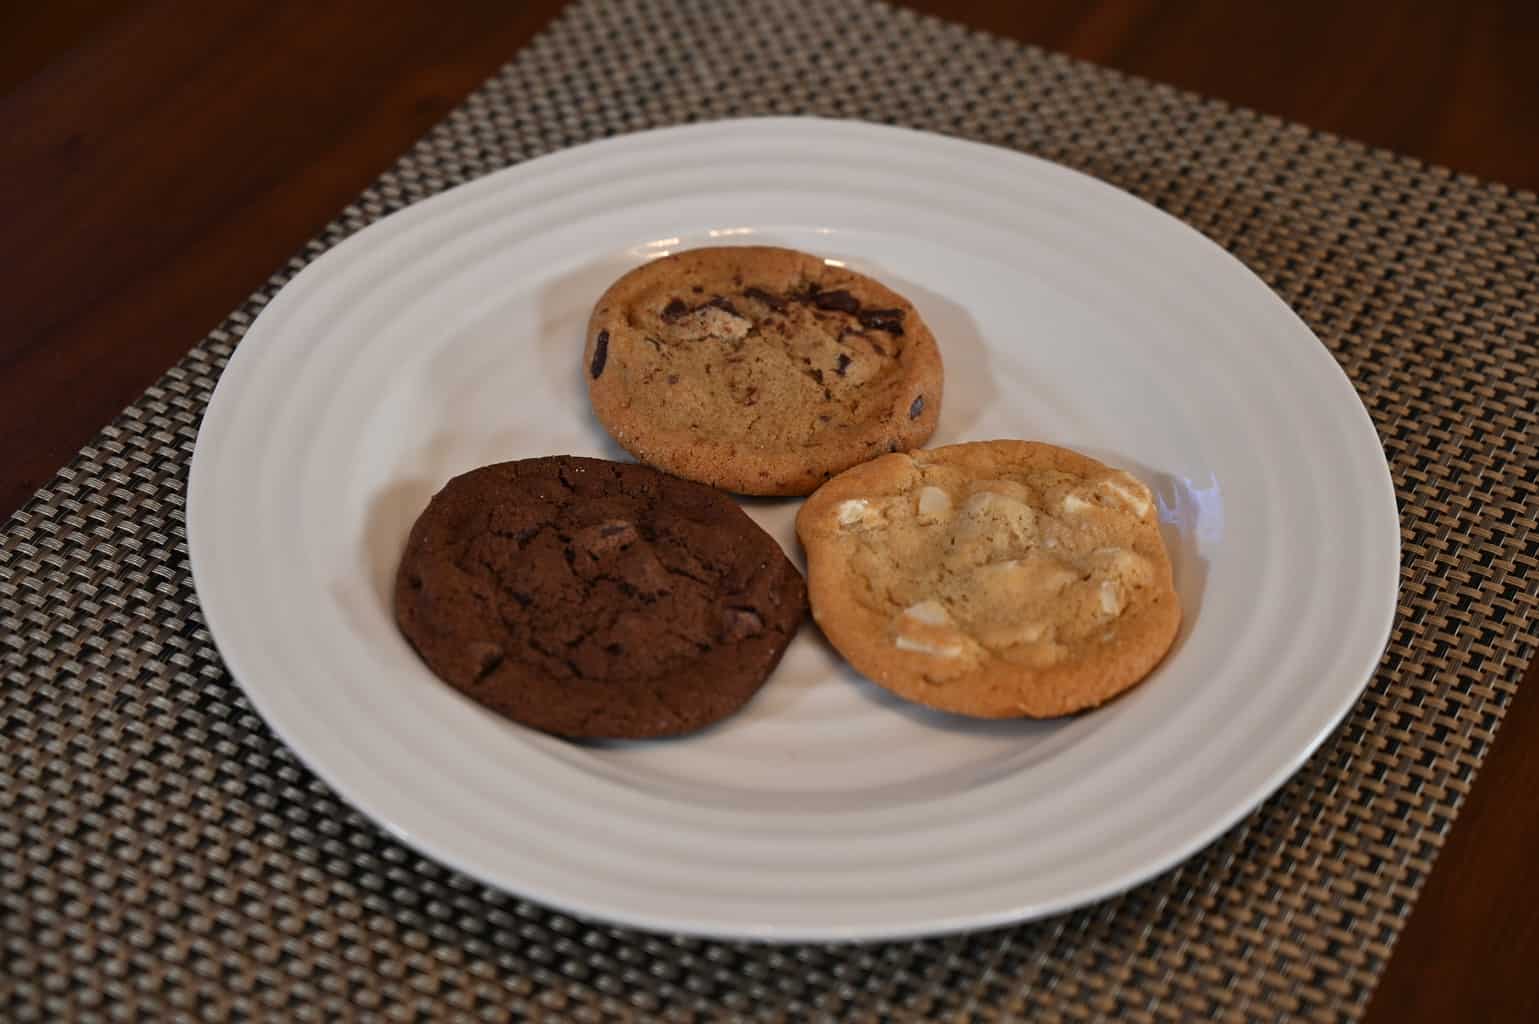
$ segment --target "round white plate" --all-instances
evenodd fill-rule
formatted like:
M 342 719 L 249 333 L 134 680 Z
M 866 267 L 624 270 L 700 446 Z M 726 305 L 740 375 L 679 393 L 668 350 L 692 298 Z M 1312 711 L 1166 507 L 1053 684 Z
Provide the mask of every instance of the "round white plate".
M 241 342 L 212 399 L 192 461 L 187 517 L 191 561 L 204 614 L 232 673 L 276 732 L 338 793 L 406 842 L 475 878 L 573 912 L 665 931 L 774 940 L 877 939 L 972 928 L 1044 915 L 1115 893 L 1173 865 L 1217 836 L 1293 773 L 1355 700 L 1385 646 L 1397 597 L 1399 520 L 1377 435 L 1347 379 L 1308 328 L 1239 262 L 1182 223 L 1095 179 L 1018 153 L 900 129 L 806 119 L 759 119 L 674 128 L 577 147 L 493 174 L 384 219 L 319 257 L 271 302 Z M 622 458 L 589 412 L 581 364 L 585 318 L 602 289 L 632 265 L 685 247 L 739 242 L 804 248 L 878 277 L 912 299 L 943 346 L 947 389 L 935 443 L 1022 437 L 1072 446 L 1138 473 L 1157 491 L 1187 618 L 1172 654 L 1145 684 L 1099 711 L 1061 722 L 983 722 L 943 716 L 902 704 L 848 671 L 808 622 L 759 696 L 728 722 L 690 739 L 582 746 L 535 734 L 484 711 L 432 677 L 396 631 L 389 606 L 392 574 L 411 522 L 447 478 L 481 464 L 559 452 Z M 790 501 L 750 501 L 748 510 L 799 560 Z

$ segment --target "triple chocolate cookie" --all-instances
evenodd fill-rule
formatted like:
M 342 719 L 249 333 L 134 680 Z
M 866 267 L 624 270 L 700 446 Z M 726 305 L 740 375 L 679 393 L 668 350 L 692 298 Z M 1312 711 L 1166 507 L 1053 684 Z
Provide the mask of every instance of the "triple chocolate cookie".
M 487 466 L 454 478 L 433 498 L 412 529 L 396 579 L 395 610 L 401 631 L 433 671 L 458 691 L 518 722 L 559 736 L 592 738 L 647 738 L 691 732 L 742 708 L 773 670 L 805 614 L 805 583 L 773 539 L 721 492 L 637 465 L 559 455 Z
M 1182 615 L 1153 497 L 1144 482 L 1061 447 L 1018 441 L 993 441 L 883 456 L 832 479 L 808 500 L 798 514 L 797 531 L 808 555 L 808 579 L 813 615 L 833 645 L 865 676 L 903 697 L 939 709 L 981 717 L 1054 717 L 1098 705 L 1142 680 L 1165 655 L 1177 633 Z
M 749 495 L 804 495 L 842 470 L 880 454 L 922 446 L 936 427 L 942 396 L 942 362 L 934 338 L 912 305 L 902 296 L 873 279 L 801 252 L 772 247 L 722 247 L 691 250 L 655 260 L 621 277 L 598 301 L 590 320 L 584 365 L 594 412 L 616 441 L 640 460 L 683 477 Z

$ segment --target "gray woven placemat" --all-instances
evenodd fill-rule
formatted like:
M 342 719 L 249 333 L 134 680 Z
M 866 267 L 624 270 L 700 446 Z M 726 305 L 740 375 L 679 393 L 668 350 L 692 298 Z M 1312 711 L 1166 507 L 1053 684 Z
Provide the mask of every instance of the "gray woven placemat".
M 866 2 L 589 1 L 575 6 L 414 149 L 11 518 L 0 541 L 0 873 L 3 877 L 3 1015 L 8 1020 L 144 1018 L 698 1020 L 1166 1019 L 1359 1015 L 1529 657 L 1539 589 L 1536 276 L 1539 202 L 1522 195 L 1184 94 Z M 187 569 L 182 524 L 183 481 L 201 412 L 221 369 L 253 315 L 301 265 L 364 224 L 426 195 L 528 157 L 617 132 L 733 115 L 800 112 L 891 122 L 1017 147 L 1086 170 L 1157 203 L 1215 238 L 1261 274 L 1305 317 L 1351 376 L 1385 440 L 1402 504 L 1405 553 L 1400 619 L 1380 671 L 1348 720 L 1276 796 L 1197 858 L 1118 899 L 1030 925 L 951 938 L 864 947 L 767 947 L 675 939 L 588 924 L 483 887 L 400 846 L 341 803 L 272 737 L 225 671 L 203 625 Z

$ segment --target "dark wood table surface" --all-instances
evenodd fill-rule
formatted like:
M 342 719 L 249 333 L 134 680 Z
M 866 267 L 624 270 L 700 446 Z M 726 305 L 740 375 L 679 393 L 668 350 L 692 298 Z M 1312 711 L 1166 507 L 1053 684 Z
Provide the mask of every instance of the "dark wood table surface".
M 419 136 L 551 19 L 558 1 L 465 0 L 456 4 L 225 0 L 124 3 L 58 0 L 0 6 L 0 222 L 5 260 L 0 291 L 0 515 L 14 510 L 104 424 L 201 338 Z M 1539 4 L 1305 0 L 1286 4 L 1234 3 L 1227 0 L 1041 0 L 1035 3 L 917 0 L 912 7 L 1529 190 L 1539 188 Z M 1539 677 L 1531 668 L 1436 864 L 1369 1007 L 1371 1021 L 1539 1021 Z

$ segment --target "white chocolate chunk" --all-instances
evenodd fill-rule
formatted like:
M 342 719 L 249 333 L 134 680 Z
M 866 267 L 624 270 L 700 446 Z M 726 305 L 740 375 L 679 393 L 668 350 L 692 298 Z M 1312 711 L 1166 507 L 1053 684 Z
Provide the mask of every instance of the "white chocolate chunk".
M 1142 483 L 1125 473 L 1119 473 L 1117 478 L 1110 478 L 1100 481 L 1097 485 L 1098 489 L 1117 500 L 1140 518 L 1147 514 L 1151 506 L 1151 501 L 1147 490 Z
M 1109 617 L 1118 615 L 1124 607 L 1124 600 L 1121 588 L 1114 582 L 1109 580 L 1101 582 L 1099 597 L 1100 612 Z
M 1061 512 L 1066 515 L 1079 515 L 1093 507 L 1091 503 L 1072 493 L 1068 493 L 1061 500 Z
M 933 644 L 904 635 L 900 634 L 895 639 L 895 646 L 900 650 L 940 657 L 959 657 L 962 652 L 962 644 Z
M 851 499 L 843 502 L 836 508 L 836 518 L 840 527 L 849 527 L 857 525 L 868 525 L 880 514 L 871 508 L 869 502 L 863 499 Z
M 938 626 L 947 624 L 950 620 L 950 616 L 944 606 L 939 601 L 928 599 L 910 606 L 904 611 L 904 615 L 925 624 Z
M 946 517 L 950 514 L 952 507 L 952 502 L 946 491 L 934 486 L 925 486 L 919 493 L 917 508 L 918 514 L 921 521 L 937 521 Z

